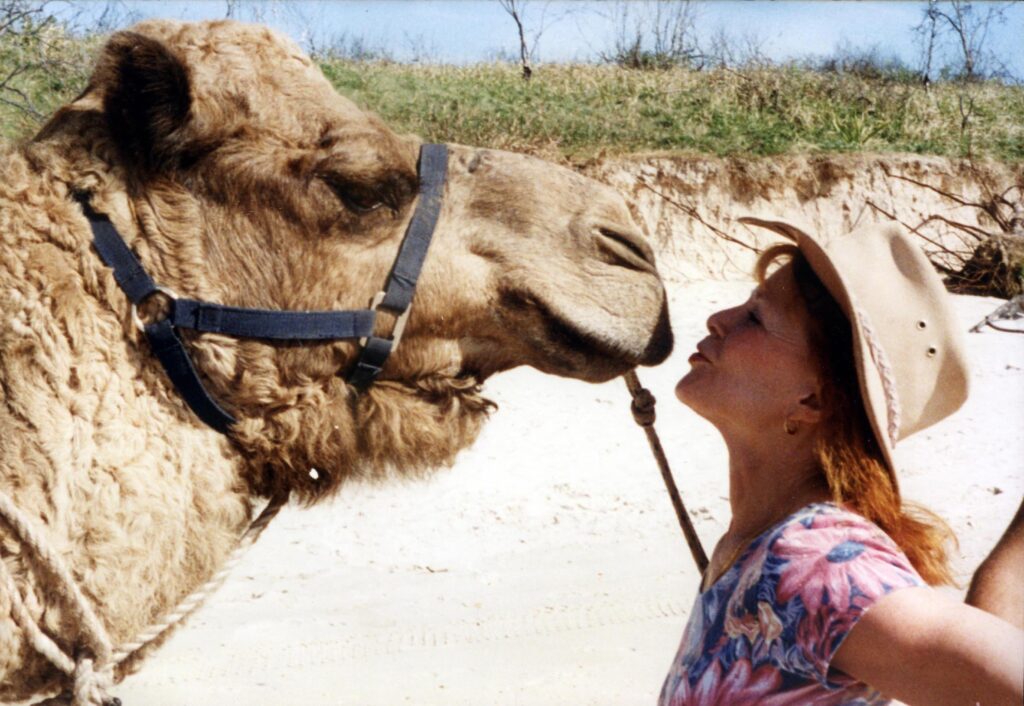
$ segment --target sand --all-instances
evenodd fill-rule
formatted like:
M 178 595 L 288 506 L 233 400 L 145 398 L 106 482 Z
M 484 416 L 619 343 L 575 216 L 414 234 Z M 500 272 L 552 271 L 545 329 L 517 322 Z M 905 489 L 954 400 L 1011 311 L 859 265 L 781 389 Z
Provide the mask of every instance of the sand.
M 245 704 L 249 706 L 563 705 L 653 706 L 696 593 L 698 578 L 643 434 L 630 418 L 628 394 L 621 379 L 595 386 L 518 369 L 489 381 L 488 392 L 501 406 L 475 446 L 454 465 L 422 481 L 348 487 L 335 501 L 310 509 L 286 508 L 209 602 L 134 674 L 113 690 L 129 706 Z M 905 496 L 928 505 L 950 521 L 961 541 L 954 563 L 963 583 L 999 535 L 1024 495 L 1024 336 L 990 332 L 967 337 L 974 370 L 972 397 L 960 413 L 906 441 L 898 450 Z M 678 348 L 668 363 L 639 373 L 658 398 L 658 428 L 698 530 L 709 550 L 728 522 L 725 449 L 713 428 L 677 403 L 671 392 L 710 312 L 744 299 L 751 285 L 734 282 L 674 283 L 669 287 Z M 999 304 L 995 299 L 955 297 L 965 331 Z

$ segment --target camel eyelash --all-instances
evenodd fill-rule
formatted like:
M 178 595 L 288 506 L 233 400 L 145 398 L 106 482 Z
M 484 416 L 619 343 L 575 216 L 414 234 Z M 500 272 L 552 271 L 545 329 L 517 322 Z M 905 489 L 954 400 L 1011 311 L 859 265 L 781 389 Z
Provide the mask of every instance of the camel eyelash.
M 419 180 L 416 174 L 404 175 L 382 175 L 382 179 L 352 179 L 345 173 L 329 169 L 318 170 L 315 176 L 326 183 L 348 209 L 360 215 L 373 211 L 379 210 L 381 206 L 387 207 L 393 214 L 397 213 L 414 199 L 419 187 Z
M 378 210 L 386 206 L 392 210 L 396 208 L 393 197 L 389 194 L 390 189 L 374 189 L 348 182 L 333 174 L 321 174 L 320 178 L 334 193 L 346 209 L 358 215 L 364 215 Z

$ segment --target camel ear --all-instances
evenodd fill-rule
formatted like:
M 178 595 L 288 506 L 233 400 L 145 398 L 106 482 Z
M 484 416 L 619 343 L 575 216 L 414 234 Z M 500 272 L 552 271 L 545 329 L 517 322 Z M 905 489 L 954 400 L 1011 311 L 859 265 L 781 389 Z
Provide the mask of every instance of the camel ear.
M 166 167 L 180 146 L 182 140 L 181 129 L 188 121 L 191 106 L 190 83 L 187 67 L 163 43 L 137 33 L 128 31 L 115 34 L 106 45 L 94 82 L 104 87 L 104 111 L 110 134 L 118 145 L 122 158 L 129 164 L 147 171 L 159 170 Z

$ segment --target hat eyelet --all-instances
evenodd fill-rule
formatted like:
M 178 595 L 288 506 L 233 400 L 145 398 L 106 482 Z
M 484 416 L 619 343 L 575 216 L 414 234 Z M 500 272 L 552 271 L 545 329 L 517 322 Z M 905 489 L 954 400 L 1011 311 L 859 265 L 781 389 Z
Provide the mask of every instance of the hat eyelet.
M 917 328 L 920 330 L 925 330 L 927 326 L 927 322 L 922 320 L 921 320 L 917 322 Z
M 927 349 L 927 356 L 931 358 L 931 357 L 935 357 L 937 353 L 937 348 L 934 346 L 932 346 Z

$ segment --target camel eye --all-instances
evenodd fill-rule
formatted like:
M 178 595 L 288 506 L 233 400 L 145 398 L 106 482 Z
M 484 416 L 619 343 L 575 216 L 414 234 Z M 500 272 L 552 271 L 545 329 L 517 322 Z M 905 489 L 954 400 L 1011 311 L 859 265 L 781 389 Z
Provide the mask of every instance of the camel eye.
M 339 195 L 339 197 L 348 209 L 358 214 L 364 214 L 372 212 L 384 206 L 385 202 L 376 196 L 348 195 Z
M 366 214 L 377 210 L 383 206 L 388 205 L 387 199 L 377 191 L 363 186 L 345 182 L 331 175 L 324 175 L 323 180 L 330 187 L 337 197 L 348 210 L 358 215 Z

